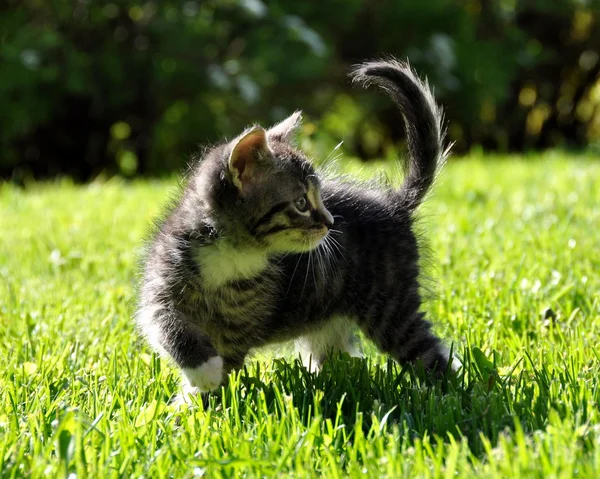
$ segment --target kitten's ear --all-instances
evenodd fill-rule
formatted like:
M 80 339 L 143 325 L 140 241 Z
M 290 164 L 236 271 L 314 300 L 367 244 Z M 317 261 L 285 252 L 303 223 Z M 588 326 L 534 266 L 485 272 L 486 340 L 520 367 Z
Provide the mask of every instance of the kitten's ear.
M 279 141 L 290 141 L 296 133 L 300 127 L 302 122 L 302 116 L 301 111 L 297 110 L 291 115 L 287 118 L 281 122 L 277 124 L 268 130 L 269 137 Z
M 271 154 L 269 149 L 265 130 L 261 127 L 257 126 L 252 129 L 239 138 L 233 147 L 228 162 L 230 172 L 234 183 L 240 191 L 243 191 L 245 186 L 257 175 L 257 168 L 262 159 Z

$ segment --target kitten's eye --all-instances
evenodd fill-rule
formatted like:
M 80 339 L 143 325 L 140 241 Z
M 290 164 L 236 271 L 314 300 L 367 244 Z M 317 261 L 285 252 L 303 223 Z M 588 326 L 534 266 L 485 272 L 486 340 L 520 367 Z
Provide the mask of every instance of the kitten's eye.
M 294 205 L 296 209 L 300 212 L 305 212 L 308 210 L 309 204 L 305 194 L 303 195 L 295 200 L 294 201 Z

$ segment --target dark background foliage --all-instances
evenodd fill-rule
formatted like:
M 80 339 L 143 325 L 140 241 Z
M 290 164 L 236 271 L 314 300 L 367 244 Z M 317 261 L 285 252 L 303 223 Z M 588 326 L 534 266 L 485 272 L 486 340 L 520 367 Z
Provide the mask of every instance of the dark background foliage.
M 307 114 L 304 136 L 318 154 L 344 138 L 346 151 L 365 160 L 382 156 L 403 137 L 397 114 L 385 98 L 352 88 L 345 75 L 352 63 L 386 54 L 406 59 L 435 86 L 437 98 L 446 107 L 450 139 L 456 142 L 455 151 L 464 152 L 477 144 L 488 150 L 515 151 L 553 147 L 584 147 L 600 139 L 600 34 L 598 2 L 581 0 L 335 0 L 323 1 L 261 0 L 115 1 L 82 0 L 4 0 L 0 5 L 0 177 L 50 176 L 66 174 L 83 181 L 101 173 L 159 174 L 183 167 L 198 145 L 235 135 L 252 121 L 267 125 L 300 108 Z

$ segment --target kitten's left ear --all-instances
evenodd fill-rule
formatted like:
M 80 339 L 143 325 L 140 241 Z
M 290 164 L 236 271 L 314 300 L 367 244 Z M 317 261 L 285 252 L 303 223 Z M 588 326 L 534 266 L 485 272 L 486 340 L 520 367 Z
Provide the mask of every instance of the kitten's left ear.
M 268 146 L 266 132 L 261 126 L 256 126 L 239 138 L 233 147 L 228 160 L 229 170 L 234 184 L 243 192 L 245 187 L 256 178 L 259 171 L 260 162 L 272 154 Z
M 301 125 L 302 121 L 302 116 L 301 111 L 297 110 L 287 118 L 274 126 L 268 130 L 268 137 L 278 141 L 290 141 L 297 132 Z

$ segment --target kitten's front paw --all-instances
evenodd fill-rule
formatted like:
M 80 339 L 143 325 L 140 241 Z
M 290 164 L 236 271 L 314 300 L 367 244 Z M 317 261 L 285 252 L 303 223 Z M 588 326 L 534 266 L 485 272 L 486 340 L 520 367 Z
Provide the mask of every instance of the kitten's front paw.
M 187 379 L 190 386 L 197 389 L 201 392 L 215 391 L 221 384 L 223 379 L 223 359 L 219 356 L 213 356 L 200 366 L 195 368 L 182 368 L 183 373 Z

